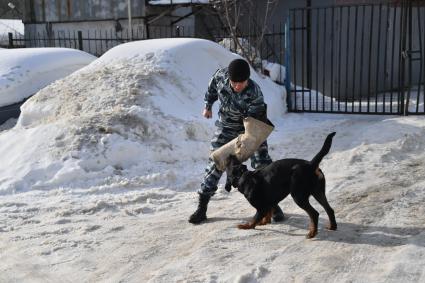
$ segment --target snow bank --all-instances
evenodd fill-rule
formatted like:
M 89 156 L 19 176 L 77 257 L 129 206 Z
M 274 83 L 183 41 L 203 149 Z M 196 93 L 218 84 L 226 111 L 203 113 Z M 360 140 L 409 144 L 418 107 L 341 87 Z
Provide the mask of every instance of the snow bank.
M 201 117 L 204 93 L 211 75 L 220 67 L 227 66 L 230 61 L 238 56 L 216 44 L 205 40 L 191 39 L 159 39 L 124 44 L 109 51 L 88 66 L 61 80 L 55 82 L 40 91 L 21 107 L 22 113 L 15 128 L 0 137 L 0 142 L 17 139 L 8 149 L 8 171 L 0 175 L 0 190 L 4 192 L 54 188 L 59 186 L 86 187 L 103 184 L 112 178 L 129 180 L 148 178 L 149 172 L 162 172 L 164 168 L 183 167 L 194 161 L 205 161 L 208 155 L 208 142 L 214 132 L 213 121 Z M 252 77 L 262 87 L 272 120 L 283 114 L 283 88 L 275 84 L 268 78 L 262 78 L 254 72 Z M 18 174 L 12 174 L 18 165 L 22 167 Z M 26 152 L 14 159 L 16 152 Z M 166 176 L 175 175 L 172 169 Z
M 262 63 L 263 68 L 266 72 L 267 70 L 268 75 L 273 81 L 278 82 L 282 84 L 285 82 L 286 74 L 286 68 L 283 66 L 277 63 L 274 63 L 263 60 Z
M 8 105 L 19 102 L 32 95 L 55 80 L 62 78 L 87 65 L 97 58 L 84 52 L 75 49 L 59 48 L 24 48 L 22 49 L 5 49 L 0 51 L 0 106 Z

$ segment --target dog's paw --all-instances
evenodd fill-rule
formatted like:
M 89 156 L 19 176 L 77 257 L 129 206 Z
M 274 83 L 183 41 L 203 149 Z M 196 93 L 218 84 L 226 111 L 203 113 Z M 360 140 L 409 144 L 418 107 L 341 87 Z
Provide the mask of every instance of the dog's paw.
M 266 225 L 271 223 L 271 218 L 270 218 L 266 216 L 267 217 L 265 217 L 256 225 Z
M 328 227 L 327 225 L 326 229 L 334 231 L 337 230 L 337 224 L 336 223 L 334 224 L 328 224 Z
M 228 192 L 230 192 L 232 188 L 231 184 L 227 183 L 225 185 L 225 190 Z
M 245 230 L 249 229 L 253 229 L 256 227 L 254 226 L 250 223 L 246 223 L 244 224 L 240 224 L 237 226 L 239 229 L 243 229 Z
M 306 236 L 307 239 L 311 239 L 315 237 L 317 234 L 317 230 L 310 230 L 308 234 Z

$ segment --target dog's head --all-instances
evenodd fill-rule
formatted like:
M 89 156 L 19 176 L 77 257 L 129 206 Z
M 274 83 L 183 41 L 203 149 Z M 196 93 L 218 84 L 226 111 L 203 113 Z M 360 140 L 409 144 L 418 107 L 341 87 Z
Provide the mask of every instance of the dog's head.
M 230 192 L 231 186 L 238 188 L 239 186 L 239 180 L 243 174 L 244 172 L 248 171 L 246 166 L 239 161 L 236 156 L 232 155 L 230 155 L 227 160 L 226 173 L 227 177 L 225 189 Z
M 256 175 L 259 171 L 248 171 L 248 170 L 243 173 L 239 179 L 238 183 L 238 187 L 237 187 L 239 192 L 245 195 L 245 196 L 248 200 L 251 198 L 251 194 L 255 191 L 256 187 L 259 187 L 260 182 Z

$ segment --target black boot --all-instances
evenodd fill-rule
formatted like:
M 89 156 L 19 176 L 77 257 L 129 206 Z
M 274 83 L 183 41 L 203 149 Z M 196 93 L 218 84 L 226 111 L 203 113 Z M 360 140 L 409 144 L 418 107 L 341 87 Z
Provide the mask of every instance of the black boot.
M 273 214 L 272 215 L 272 219 L 276 222 L 280 222 L 284 220 L 284 215 L 281 209 L 277 204 L 274 208 Z
M 206 220 L 207 218 L 206 216 L 207 206 L 210 199 L 210 197 L 205 195 L 200 195 L 199 198 L 199 202 L 197 210 L 190 216 L 189 221 L 190 223 L 194 224 L 198 224 Z

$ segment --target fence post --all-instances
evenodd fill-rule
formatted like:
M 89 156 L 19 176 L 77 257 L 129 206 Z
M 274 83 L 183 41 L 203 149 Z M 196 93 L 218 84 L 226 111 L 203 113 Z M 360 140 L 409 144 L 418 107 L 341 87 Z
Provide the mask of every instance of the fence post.
M 312 25 L 312 19 L 311 0 L 307 0 L 307 20 L 306 18 L 307 24 L 306 22 L 307 28 L 307 35 L 306 33 L 307 39 L 307 51 L 306 49 L 307 55 L 307 83 L 307 87 L 310 91 L 312 88 L 312 31 L 311 33 Z
M 400 113 L 405 116 L 408 115 L 408 108 L 406 107 L 405 98 L 406 93 L 405 84 L 406 69 L 408 62 L 407 46 L 408 18 L 408 1 L 406 0 L 401 1 L 400 30 L 402 31 L 401 46 L 400 64 L 399 68 L 402 68 L 399 72 L 400 98 L 401 96 L 400 107 Z
M 78 44 L 79 50 L 83 50 L 83 42 L 82 35 L 82 31 L 78 31 Z
M 8 34 L 9 42 L 9 48 L 13 48 L 13 34 L 9 32 Z
M 287 18 L 285 25 L 285 45 L 284 43 L 285 49 L 285 65 L 286 75 L 285 79 L 286 97 L 287 108 L 288 112 L 292 112 L 291 89 L 291 62 L 292 58 L 291 49 L 291 41 L 290 32 L 291 28 L 290 24 L 291 22 L 290 11 L 288 11 Z M 296 96 L 296 92 L 294 92 L 295 94 Z
M 406 49 L 405 54 L 406 52 L 407 69 L 406 67 L 407 77 L 407 87 L 405 91 L 406 95 L 405 96 L 404 115 L 408 115 L 410 113 L 409 108 L 411 98 L 412 84 L 413 63 L 414 59 L 412 57 L 414 52 L 412 44 L 413 32 L 412 33 L 413 27 L 413 6 L 412 2 L 408 2 L 406 5 L 406 16 L 408 18 L 407 23 L 408 35 L 408 41 L 405 46 Z M 418 97 L 420 94 L 418 91 Z M 419 21 L 419 17 L 417 20 Z

